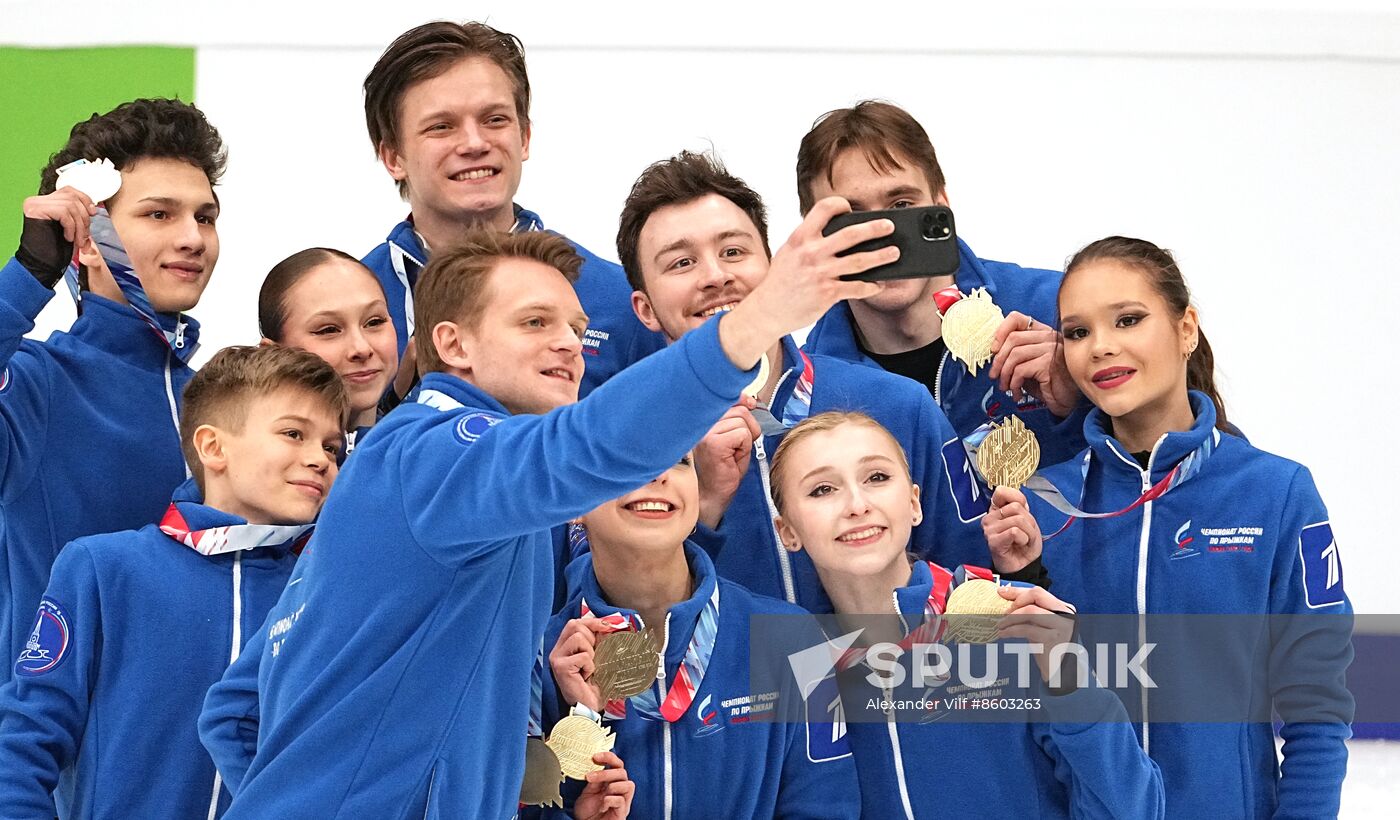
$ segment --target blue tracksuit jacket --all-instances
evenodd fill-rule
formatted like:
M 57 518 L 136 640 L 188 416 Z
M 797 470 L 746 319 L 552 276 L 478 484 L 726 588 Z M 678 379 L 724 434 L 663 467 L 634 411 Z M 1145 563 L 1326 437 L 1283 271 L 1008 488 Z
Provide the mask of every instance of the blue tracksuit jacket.
M 120 817 L 181 820 L 208 817 L 213 800 L 225 809 L 230 795 L 217 784 L 215 768 L 200 744 L 195 725 L 208 687 L 215 682 L 279 596 L 296 560 L 290 543 L 206 556 L 165 535 L 155 523 L 138 530 L 81 538 L 66 546 L 58 557 L 27 646 L 15 666 L 16 676 L 0 690 L 0 810 L 5 817 L 52 818 L 56 788 L 60 815 L 67 820 Z M 174 497 L 192 530 L 247 522 L 201 504 L 192 480 L 178 489 Z
M 570 243 L 585 260 L 574 288 L 590 322 L 584 340 L 585 373 L 580 385 L 580 399 L 626 366 L 663 347 L 664 338 L 645 328 L 635 316 L 631 307 L 631 290 L 622 267 L 597 256 L 576 243 Z M 386 241 L 370 252 L 362 261 L 376 274 L 385 291 L 391 316 L 398 335 L 400 356 L 412 334 L 412 285 L 429 258 L 410 222 L 406 220 L 394 227 Z M 539 229 L 542 224 L 536 214 L 516 206 L 517 225 L 524 229 Z
M 1039 683 L 1039 673 L 1033 669 L 1031 690 L 959 690 L 959 677 L 927 691 L 911 680 L 894 691 L 873 687 L 863 679 L 867 669 L 859 665 L 841 679 L 839 695 L 834 685 L 816 691 L 843 698 L 863 802 L 862 817 L 869 819 L 947 817 L 995 820 L 1006 817 L 1144 820 L 1163 817 L 1164 801 L 1161 777 L 1155 765 L 1139 750 L 1122 704 L 1111 692 L 1087 687 L 1063 696 L 1051 696 Z M 940 715 L 942 700 L 962 694 L 973 698 L 1037 696 L 1042 707 L 1032 721 L 970 722 L 976 715 Z M 894 591 L 894 600 L 911 629 L 921 621 L 934 580 L 927 563 L 917 561 L 909 584 Z M 909 710 L 898 712 L 899 720 L 882 720 L 868 700 L 881 697 L 893 701 L 933 700 L 941 704 L 922 723 Z
M 833 410 L 861 410 L 888 428 L 907 453 L 914 482 L 921 487 L 924 522 L 914 530 L 911 548 L 921 556 L 945 564 L 989 565 L 990 558 L 979 520 L 988 508 L 988 495 L 969 464 L 960 439 L 922 386 L 907 378 L 820 355 L 810 355 L 814 372 L 810 414 Z M 719 574 L 757 593 L 798 604 L 811 611 L 829 611 L 829 605 L 812 562 L 805 552 L 790 553 L 781 545 L 772 522 L 777 510 L 772 506 L 768 462 L 783 436 L 774 434 L 757 441 L 747 471 L 716 532 L 702 526 L 696 540 L 711 551 Z M 789 369 L 775 392 L 771 413 L 780 420 L 793 396 L 802 367 L 797 348 L 790 337 L 783 340 L 784 366 Z
M 666 679 L 657 683 L 657 703 L 662 702 L 689 645 L 697 620 L 718 583 L 720 613 L 713 655 L 690 708 L 674 723 L 644 717 L 629 706 L 626 718 L 604 722 L 616 733 L 615 749 L 636 787 L 631 816 L 654 818 L 854 818 L 859 812 L 859 794 L 849 750 L 843 741 L 831 742 L 833 724 L 747 720 L 753 706 L 763 700 L 750 698 L 750 617 L 754 615 L 802 615 L 801 609 L 751 592 L 718 576 L 704 551 L 689 543 L 685 548 L 696 584 L 692 597 L 671 607 L 664 626 Z M 570 601 L 549 623 L 545 636 L 546 655 L 570 619 L 580 617 L 580 601 L 586 600 L 596 617 L 615 613 L 636 614 L 608 604 L 594 574 L 591 555 L 583 555 L 570 570 Z M 567 713 L 551 675 L 545 673 L 543 691 L 545 733 Z
M 935 400 L 959 435 L 967 436 L 981 424 L 1015 414 L 1037 434 L 1041 449 L 1041 465 L 1052 465 L 1076 455 L 1085 445 L 1081 432 L 1083 413 L 1078 411 L 1062 421 L 1053 416 L 1044 404 L 1027 395 L 1018 400 L 1000 389 L 989 376 L 990 366 L 983 366 L 975 376 L 968 373 L 966 367 L 945 351 L 935 384 Z M 1057 293 L 1062 276 L 1061 272 L 1021 267 L 1015 264 L 979 259 L 960 238 L 960 267 L 955 276 L 956 285 L 965 293 L 982 286 L 1004 312 L 1020 311 L 1052 327 L 1058 327 Z M 857 346 L 851 311 L 844 302 L 833 307 L 809 332 L 805 350 L 876 367 L 880 366 Z
M 83 312 L 67 332 L 56 332 L 44 343 L 23 338 L 53 295 L 13 258 L 0 271 L 0 469 L 0 647 L 10 659 L 22 652 L 59 548 L 81 536 L 135 529 L 159 518 L 186 474 L 176 423 L 180 393 L 193 374 L 132 308 L 86 293 Z M 193 346 L 199 332 L 196 324 L 188 324 L 185 339 Z M 0 684 L 10 678 L 9 665 L 0 665 Z
M 718 345 L 717 321 L 622 373 L 583 402 L 540 415 L 511 415 L 489 395 L 452 376 L 435 372 L 423 377 L 421 403 L 402 405 L 376 425 L 341 471 L 314 536 L 264 629 L 256 706 L 257 750 L 234 796 L 228 818 L 508 818 L 515 808 L 523 771 L 531 673 L 553 597 L 552 527 L 641 486 L 671 466 L 714 424 L 755 374 L 735 369 Z M 237 730 L 220 731 L 204 720 L 204 738 L 237 737 Z
M 1350 659 L 1350 604 L 1344 593 L 1341 566 L 1325 508 L 1306 468 L 1215 430 L 1215 407 L 1203 393 L 1191 393 L 1196 424 L 1189 431 L 1169 433 L 1156 444 L 1146 472 L 1110 434 L 1108 419 L 1097 409 L 1086 418 L 1085 433 L 1090 445 L 1082 457 L 1048 471 L 1047 476 L 1080 509 L 1095 512 L 1123 509 L 1190 452 L 1213 444 L 1199 473 L 1164 496 L 1118 518 L 1081 520 L 1045 545 L 1044 560 L 1061 596 L 1078 604 L 1080 613 L 1216 613 L 1274 615 L 1313 613 L 1312 618 L 1291 620 L 1267 649 L 1265 662 L 1251 655 L 1250 635 L 1228 634 L 1219 640 L 1241 642 L 1236 650 L 1216 648 L 1205 661 L 1178 643 L 1161 643 L 1147 669 L 1155 677 L 1208 666 L 1215 675 L 1231 683 L 1228 690 L 1217 686 L 1216 697 L 1257 688 L 1257 702 L 1272 705 L 1284 722 L 1282 776 L 1269 723 L 1153 723 L 1153 698 L 1165 698 L 1164 691 L 1128 695 L 1141 743 L 1161 768 L 1171 817 L 1325 817 L 1337 815 L 1354 703 L 1343 682 Z M 1063 519 L 1032 498 L 1042 529 L 1052 533 Z M 1308 721 L 1289 721 L 1301 711 L 1310 715 Z

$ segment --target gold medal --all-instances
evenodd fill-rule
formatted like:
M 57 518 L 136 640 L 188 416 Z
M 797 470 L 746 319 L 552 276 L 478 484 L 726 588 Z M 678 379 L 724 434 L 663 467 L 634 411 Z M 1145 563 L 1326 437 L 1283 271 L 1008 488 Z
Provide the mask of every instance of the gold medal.
M 542 739 L 532 737 L 527 739 L 524 777 L 518 802 L 527 805 L 563 807 L 560 788 L 563 778 L 558 758 Z
M 1004 486 L 1019 489 L 1035 472 L 1038 467 L 1040 456 L 1038 441 L 1034 433 L 1027 428 L 1018 416 L 1012 416 L 1003 422 L 994 425 L 976 450 L 977 466 L 984 480 L 992 487 Z
M 649 628 L 640 631 L 620 631 L 601 636 L 595 650 L 595 668 L 591 680 L 597 684 L 605 701 L 629 698 L 645 691 L 657 678 L 660 665 L 660 656 L 654 631 Z
M 981 367 L 992 359 L 991 347 L 995 339 L 996 330 L 1004 318 L 1002 311 L 986 292 L 985 288 L 976 288 L 968 294 L 948 307 L 943 317 L 942 337 L 949 352 L 955 359 L 962 361 L 970 373 L 975 375 Z
M 984 579 L 970 579 L 956 587 L 947 599 L 945 610 L 946 638 L 949 642 L 974 643 L 988 643 L 996 639 L 996 624 L 1011 608 L 1013 602 L 1003 599 L 998 593 L 998 586 L 995 582 Z
M 756 398 L 766 385 L 771 373 L 771 364 L 767 355 L 763 354 L 758 365 L 759 371 L 757 378 L 741 391 L 745 395 Z
M 546 743 L 556 756 L 562 773 L 569 778 L 583 780 L 588 772 L 601 771 L 604 767 L 592 761 L 595 754 L 612 750 L 616 736 L 608 729 L 588 718 L 580 715 L 569 715 L 556 724 Z

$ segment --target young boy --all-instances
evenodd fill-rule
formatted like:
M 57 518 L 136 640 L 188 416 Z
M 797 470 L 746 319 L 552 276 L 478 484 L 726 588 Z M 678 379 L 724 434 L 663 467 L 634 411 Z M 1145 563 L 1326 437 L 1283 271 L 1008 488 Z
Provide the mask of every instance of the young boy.
M 402 354 L 414 330 L 414 287 L 431 254 L 458 242 L 468 229 L 479 226 L 510 233 L 544 230 L 540 217 L 513 202 L 531 146 L 530 87 L 521 41 L 484 23 L 435 21 L 400 34 L 385 51 L 364 81 L 366 123 L 374 149 L 412 211 L 363 261 L 379 278 L 387 295 Z M 573 287 L 590 320 L 584 339 L 585 370 L 578 394 L 582 397 L 629 364 L 664 346 L 661 339 L 641 326 L 632 315 L 626 278 L 618 266 L 571 242 L 584 261 Z
M 748 706 L 765 700 L 750 696 L 750 619 L 754 616 L 802 615 L 802 609 L 751 592 L 719 576 L 704 550 L 686 540 L 700 515 L 697 474 L 688 456 L 646 486 L 596 508 L 583 518 L 592 549 L 569 567 L 569 603 L 550 621 L 545 634 L 551 673 L 544 676 L 542 706 L 546 730 L 563 718 L 561 706 L 593 719 L 600 712 L 617 737 L 613 748 L 636 786 L 632 809 L 637 817 L 709 818 L 854 817 L 859 813 L 859 788 L 842 724 L 749 720 Z M 638 695 L 604 704 L 595 671 L 598 642 L 611 632 L 648 628 L 666 638 L 660 651 L 665 676 Z M 780 659 L 786 656 L 772 647 L 754 647 L 754 654 Z
M 228 746 L 216 759 L 244 756 L 228 818 L 424 817 L 501 818 L 514 812 L 524 772 L 531 676 L 554 595 L 551 529 L 649 480 L 677 460 L 735 402 L 762 355 L 779 337 L 813 320 L 843 295 L 872 294 L 879 286 L 838 278 L 893 258 L 887 250 L 837 258 L 836 253 L 892 229 L 888 221 L 822 238 L 819 227 L 842 209 L 833 202 L 821 204 L 792 237 L 769 287 L 756 289 L 744 304 L 678 343 L 626 369 L 583 401 L 577 402 L 586 316 L 571 285 L 583 261 L 563 238 L 543 232 L 508 234 L 485 230 L 433 257 L 417 286 L 416 352 L 423 379 L 417 401 L 395 409 L 355 451 L 315 539 L 267 621 L 254 704 L 219 714 L 257 720 L 256 750 Z M 216 749 L 238 733 L 202 720 L 203 737 Z M 247 670 L 233 670 L 230 683 L 248 680 Z M 211 689 L 210 707 L 223 702 Z
M 51 817 L 54 790 L 64 820 L 113 816 L 180 819 L 217 816 L 230 800 L 197 736 L 196 723 L 207 688 L 216 682 L 277 599 L 337 473 L 337 458 L 348 410 L 344 384 L 333 368 L 311 353 L 276 346 L 227 348 L 216 355 L 187 385 L 180 438 L 194 477 L 177 490 L 164 515 L 141 529 L 76 539 L 60 553 L 12 679 L 0 692 L 0 802 L 7 816 Z
M 158 518 L 175 488 L 187 477 L 177 430 L 178 395 L 193 373 L 187 363 L 196 346 L 199 326 L 182 314 L 197 303 L 219 258 L 218 205 L 213 189 L 224 169 L 224 143 L 199 110 L 176 100 L 141 99 L 75 125 L 66 145 L 52 157 L 43 172 L 40 195 L 24 200 L 24 226 L 18 250 L 0 273 L 0 537 L 0 648 L 11 658 L 24 651 L 32 616 L 60 547 L 80 536 L 133 529 Z M 99 204 L 73 186 L 55 190 L 57 170 L 78 159 L 110 161 L 120 172 L 120 190 L 106 199 L 105 210 L 125 252 L 88 240 Z M 24 339 L 72 260 L 75 246 L 86 286 L 78 318 L 69 329 L 41 342 Z M 133 275 L 110 269 L 103 254 L 128 261 Z M 0 683 L 9 679 L 9 666 L 3 666 Z

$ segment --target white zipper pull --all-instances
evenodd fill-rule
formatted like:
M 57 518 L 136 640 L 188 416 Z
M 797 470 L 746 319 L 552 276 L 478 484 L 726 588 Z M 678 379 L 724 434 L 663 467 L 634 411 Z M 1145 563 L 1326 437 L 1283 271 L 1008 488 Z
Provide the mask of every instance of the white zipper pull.
M 186 323 L 183 321 L 177 318 L 177 324 L 175 334 L 175 338 L 174 347 L 177 349 L 183 349 L 185 345 L 184 334 Z

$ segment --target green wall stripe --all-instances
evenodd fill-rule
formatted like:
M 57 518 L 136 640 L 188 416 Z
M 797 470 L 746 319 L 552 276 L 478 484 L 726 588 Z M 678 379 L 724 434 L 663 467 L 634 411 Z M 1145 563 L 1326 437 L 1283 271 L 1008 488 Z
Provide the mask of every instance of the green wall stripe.
M 63 49 L 0 48 L 0 110 L 4 125 L 0 129 L 0 264 L 11 255 L 17 244 L 22 221 L 21 201 L 37 192 L 40 172 L 53 153 L 62 147 L 73 124 L 134 98 L 160 96 L 194 100 L 195 56 L 194 48 L 130 47 Z

